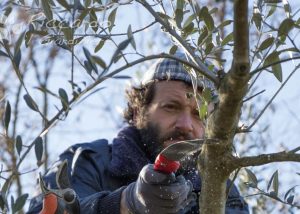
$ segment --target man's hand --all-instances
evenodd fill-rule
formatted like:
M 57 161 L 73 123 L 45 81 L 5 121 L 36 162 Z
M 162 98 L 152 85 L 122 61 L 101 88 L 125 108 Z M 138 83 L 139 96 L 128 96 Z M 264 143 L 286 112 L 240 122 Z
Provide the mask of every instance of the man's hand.
M 129 185 L 124 191 L 122 195 L 122 200 L 125 204 L 130 214 L 131 213 L 138 214 L 142 214 L 146 213 L 148 214 L 167 213 L 171 214 L 184 213 L 184 211 L 191 203 L 195 203 L 196 197 L 192 192 L 192 185 L 190 181 L 186 181 L 183 176 L 175 177 L 174 173 L 168 174 L 161 173 L 154 170 L 153 165 L 147 164 L 141 171 L 137 181 Z M 124 209 L 122 202 L 121 203 L 121 214 Z

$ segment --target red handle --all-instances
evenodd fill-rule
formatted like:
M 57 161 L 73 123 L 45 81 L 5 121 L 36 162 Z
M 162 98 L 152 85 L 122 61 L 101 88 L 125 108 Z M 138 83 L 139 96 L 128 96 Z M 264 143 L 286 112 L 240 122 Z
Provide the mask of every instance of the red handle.
M 167 159 L 166 157 L 161 154 L 159 154 L 156 159 L 154 165 L 154 170 L 159 171 L 164 173 L 169 174 L 173 172 L 175 173 L 179 168 L 180 167 L 180 163 L 179 161 L 175 161 Z
M 58 199 L 56 195 L 52 193 L 50 193 L 44 196 L 43 203 L 43 207 L 42 212 L 41 210 L 39 214 L 55 214 L 58 208 Z

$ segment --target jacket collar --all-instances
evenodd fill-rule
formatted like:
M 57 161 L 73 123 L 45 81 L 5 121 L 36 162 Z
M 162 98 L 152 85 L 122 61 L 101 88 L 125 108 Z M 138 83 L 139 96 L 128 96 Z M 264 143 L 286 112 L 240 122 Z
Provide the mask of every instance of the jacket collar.
M 141 137 L 137 128 L 133 126 L 128 126 L 121 130 L 118 135 L 113 141 L 112 146 L 112 158 L 110 164 L 109 170 L 113 176 L 122 177 L 126 177 L 130 179 L 135 180 L 138 176 L 138 175 L 141 170 L 146 164 L 150 163 L 150 160 L 146 156 L 145 152 L 141 148 L 139 145 L 141 141 Z

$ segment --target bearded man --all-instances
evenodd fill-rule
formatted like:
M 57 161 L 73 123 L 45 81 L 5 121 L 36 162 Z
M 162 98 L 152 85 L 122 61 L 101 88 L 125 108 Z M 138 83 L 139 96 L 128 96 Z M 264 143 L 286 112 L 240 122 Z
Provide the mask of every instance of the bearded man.
M 145 75 L 140 85 L 127 91 L 128 105 L 124 117 L 129 125 L 119 132 L 111 144 L 105 139 L 97 140 L 93 142 L 74 145 L 59 156 L 59 160 L 48 172 L 44 177 L 44 180 L 50 188 L 57 188 L 55 180 L 56 166 L 64 160 L 68 161 L 71 184 L 79 199 L 81 213 L 94 214 L 98 213 L 117 214 L 142 214 L 146 213 L 151 214 L 199 213 L 198 198 L 201 193 L 201 180 L 194 164 L 189 163 L 175 174 L 168 174 L 159 172 L 153 169 L 153 164 L 160 151 L 170 145 L 179 141 L 198 139 L 204 138 L 205 132 L 205 122 L 200 119 L 198 111 L 198 106 L 194 96 L 189 96 L 194 92 L 191 77 L 182 64 L 177 61 L 169 59 L 164 59 L 158 61 Z M 226 214 L 245 214 L 249 213 L 247 204 L 240 195 L 237 189 L 234 185 L 230 191 L 226 205 Z M 42 208 L 42 196 L 32 199 L 29 213 L 38 213 Z M 211 87 L 208 80 L 199 80 L 196 84 L 197 89 L 200 95 L 204 87 Z M 181 54 L 176 54 L 181 58 L 186 58 Z

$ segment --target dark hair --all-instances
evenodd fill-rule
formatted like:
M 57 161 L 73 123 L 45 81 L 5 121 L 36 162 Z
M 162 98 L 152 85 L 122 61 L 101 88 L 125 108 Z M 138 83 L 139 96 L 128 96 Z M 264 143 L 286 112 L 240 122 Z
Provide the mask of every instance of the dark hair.
M 130 87 L 132 88 L 126 90 L 127 103 L 127 107 L 124 111 L 124 118 L 127 123 L 131 125 L 137 125 L 136 123 L 140 122 L 133 119 L 142 119 L 141 117 L 144 113 L 147 108 L 152 101 L 154 97 L 155 91 L 155 82 L 151 82 L 145 86 L 137 87 Z M 136 118 L 133 117 L 136 116 Z

